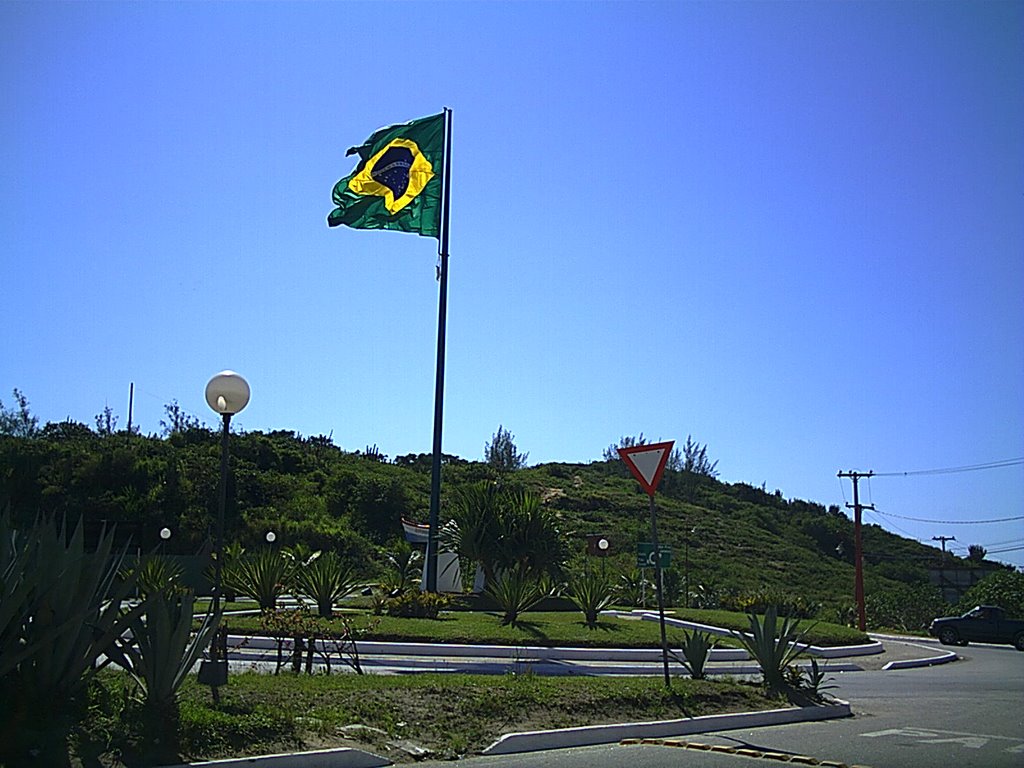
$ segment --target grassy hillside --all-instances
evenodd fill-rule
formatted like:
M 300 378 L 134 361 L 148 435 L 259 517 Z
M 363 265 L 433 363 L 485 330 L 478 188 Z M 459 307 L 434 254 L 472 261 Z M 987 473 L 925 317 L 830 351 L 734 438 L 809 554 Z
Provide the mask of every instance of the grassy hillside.
M 853 603 L 853 525 L 839 508 L 786 498 L 781 493 L 669 470 L 658 493 L 658 521 L 662 543 L 673 547 L 673 563 L 666 576 L 666 587 L 680 605 L 687 576 L 693 605 L 741 609 L 754 602 L 787 600 L 825 606 L 824 618 L 835 619 Z M 7 505 L 25 523 L 40 513 L 84 515 L 90 531 L 115 522 L 122 540 L 147 552 L 159 546 L 159 529 L 170 526 L 173 538 L 162 546 L 165 553 L 194 553 L 207 541 L 216 510 L 219 444 L 217 436 L 204 428 L 190 428 L 163 439 L 122 434 L 97 435 L 82 424 L 49 424 L 32 437 L 0 437 L 0 505 Z M 280 545 L 335 549 L 354 560 L 369 575 L 383 560 L 382 554 L 401 537 L 400 517 L 426 521 L 429 502 L 429 455 L 410 455 L 390 460 L 376 453 L 345 453 L 323 437 L 307 438 L 288 432 L 233 435 L 227 537 L 250 548 L 261 546 L 266 531 L 275 530 Z M 578 566 L 585 560 L 585 535 L 599 532 L 611 539 L 611 556 L 601 565 L 590 559 L 589 565 L 627 574 L 634 567 L 637 542 L 650 540 L 648 499 L 618 461 L 544 465 L 502 474 L 481 463 L 446 456 L 443 473 L 445 498 L 467 483 L 485 479 L 534 490 L 557 515 Z M 923 585 L 936 550 L 868 525 L 864 531 L 867 594 L 903 584 Z

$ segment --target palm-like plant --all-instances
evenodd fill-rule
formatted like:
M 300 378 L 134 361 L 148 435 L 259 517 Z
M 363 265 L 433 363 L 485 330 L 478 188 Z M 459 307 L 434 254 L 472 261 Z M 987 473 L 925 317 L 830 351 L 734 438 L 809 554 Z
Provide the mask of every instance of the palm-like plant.
M 479 563 L 489 584 L 494 584 L 500 572 L 518 568 L 537 573 L 557 574 L 565 560 L 566 550 L 553 513 L 543 506 L 539 497 L 528 492 L 505 492 L 493 483 L 481 482 L 462 488 L 451 501 L 451 518 L 441 531 L 440 546 L 457 554 L 461 559 Z
M 596 628 L 599 613 L 610 606 L 616 597 L 617 591 L 613 583 L 604 575 L 594 572 L 583 571 L 574 573 L 569 580 L 564 594 L 584 613 L 586 625 L 590 628 Z
M 245 554 L 224 571 L 223 578 L 225 588 L 256 600 L 262 610 L 276 610 L 277 601 L 288 585 L 293 571 L 293 561 L 279 553 L 268 549 L 264 549 L 254 554 Z
M 522 567 L 536 573 L 545 573 L 553 576 L 560 571 L 566 556 L 565 542 L 558 528 L 555 515 L 542 505 L 540 497 L 532 492 L 511 492 L 504 497 L 498 518 L 498 545 L 495 552 L 498 568 Z
M 387 565 L 381 585 L 386 595 L 396 597 L 415 587 L 420 582 L 422 553 L 404 541 L 400 541 L 394 550 L 387 554 Z
M 494 483 L 480 482 L 459 489 L 452 500 L 450 507 L 451 518 L 441 529 L 439 535 L 440 548 L 455 553 L 464 561 L 480 564 L 488 584 L 494 581 L 495 575 L 495 563 L 499 533 L 498 526 L 499 494 Z
M 654 592 L 654 584 L 644 576 L 642 569 L 634 568 L 620 576 L 619 583 L 619 593 L 622 600 L 625 604 L 640 607 L 645 607 L 649 598 Z
M 750 633 L 735 632 L 731 633 L 758 664 L 762 673 L 764 685 L 769 689 L 777 692 L 786 690 L 785 673 L 789 666 L 801 656 L 806 653 L 809 646 L 804 640 L 811 628 L 800 632 L 797 619 L 785 615 L 779 622 L 778 611 L 775 606 L 769 606 L 762 618 L 754 614 L 748 614 Z
M 325 618 L 332 617 L 333 605 L 357 589 L 359 585 L 352 568 L 344 563 L 336 552 L 327 552 L 308 559 L 305 564 L 296 567 L 294 581 L 299 594 L 310 599 L 317 604 L 319 616 Z

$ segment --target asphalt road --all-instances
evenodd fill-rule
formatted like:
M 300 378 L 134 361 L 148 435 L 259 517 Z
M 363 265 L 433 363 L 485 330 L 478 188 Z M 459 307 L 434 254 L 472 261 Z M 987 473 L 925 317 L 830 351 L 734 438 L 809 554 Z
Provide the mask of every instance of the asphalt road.
M 881 768 L 931 768 L 950 765 L 959 768 L 1022 768 L 1024 758 L 1024 654 L 1008 646 L 971 646 L 958 650 L 963 660 L 941 666 L 909 670 L 838 673 L 834 681 L 839 687 L 832 693 L 851 702 L 855 717 L 838 720 L 724 732 L 687 737 L 686 741 L 735 747 L 762 752 L 807 756 L 823 761 Z M 460 763 L 470 768 L 596 768 L 693 766 L 700 768 L 783 765 L 771 760 L 750 761 L 754 758 L 664 746 L 615 746 L 537 752 L 512 756 L 471 758 Z M 439 768 L 451 763 L 425 763 Z

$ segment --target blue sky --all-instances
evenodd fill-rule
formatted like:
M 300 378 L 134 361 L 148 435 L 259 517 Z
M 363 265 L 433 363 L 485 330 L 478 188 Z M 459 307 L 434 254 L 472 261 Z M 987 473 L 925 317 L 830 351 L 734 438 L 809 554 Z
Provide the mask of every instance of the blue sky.
M 430 451 L 437 314 L 436 241 L 407 234 L 326 228 L 332 185 L 354 167 L 344 152 L 378 127 L 453 108 L 452 231 L 444 451 L 475 459 L 501 423 L 532 462 L 591 461 L 623 434 L 706 443 L 724 478 L 827 504 L 853 500 L 838 470 L 891 472 L 964 466 L 1024 457 L 1024 11 L 1022 3 L 94 3 L 0 3 L 0 242 L 3 282 L 0 400 L 19 387 L 42 422 L 70 418 L 88 423 L 108 404 L 126 422 L 129 382 L 136 383 L 135 422 L 151 434 L 171 399 L 212 425 L 202 392 L 210 375 L 229 367 L 249 378 L 254 398 L 236 422 L 242 429 L 327 434 L 349 451 L 375 444 L 388 455 Z M 865 519 L 917 539 L 956 534 L 955 552 L 979 542 L 1024 565 L 1024 523 L 962 525 L 966 521 L 1021 517 L 1024 466 L 984 471 L 872 479 L 863 492 L 879 510 Z

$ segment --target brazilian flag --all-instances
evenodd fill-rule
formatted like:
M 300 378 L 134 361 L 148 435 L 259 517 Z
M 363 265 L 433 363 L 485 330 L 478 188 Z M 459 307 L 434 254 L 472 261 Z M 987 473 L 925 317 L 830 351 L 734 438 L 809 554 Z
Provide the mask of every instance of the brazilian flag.
M 354 172 L 337 183 L 333 191 L 333 202 L 337 206 L 328 216 L 328 226 L 346 225 L 353 228 L 396 230 L 434 237 L 439 237 L 445 120 L 444 113 L 377 130 L 363 145 L 348 150 L 347 155 L 358 154 L 360 161 Z

